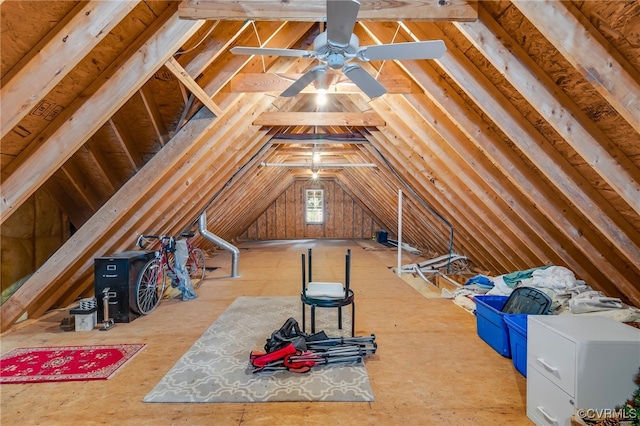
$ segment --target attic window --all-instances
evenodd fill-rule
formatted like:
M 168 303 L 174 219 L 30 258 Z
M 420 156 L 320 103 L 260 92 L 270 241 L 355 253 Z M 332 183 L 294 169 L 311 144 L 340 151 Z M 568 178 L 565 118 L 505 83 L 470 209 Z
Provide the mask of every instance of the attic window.
M 324 204 L 323 195 L 323 189 L 306 189 L 306 200 L 305 219 L 307 224 L 319 224 L 323 223 Z

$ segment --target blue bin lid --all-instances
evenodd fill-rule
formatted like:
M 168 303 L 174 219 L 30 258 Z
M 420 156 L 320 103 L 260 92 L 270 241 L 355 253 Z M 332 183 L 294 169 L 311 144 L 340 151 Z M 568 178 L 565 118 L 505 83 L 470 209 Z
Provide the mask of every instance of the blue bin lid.
M 551 298 L 547 294 L 536 288 L 532 287 L 519 287 L 514 289 L 502 308 L 502 313 L 513 314 L 547 314 L 552 304 Z

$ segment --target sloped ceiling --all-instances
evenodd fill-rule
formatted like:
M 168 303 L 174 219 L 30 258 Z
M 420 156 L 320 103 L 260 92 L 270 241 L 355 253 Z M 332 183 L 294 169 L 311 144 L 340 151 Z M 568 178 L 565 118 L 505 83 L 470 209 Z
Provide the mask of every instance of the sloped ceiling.
M 364 0 L 355 30 L 362 45 L 433 39 L 444 39 L 448 52 L 438 61 L 367 62 L 366 67 L 389 91 L 372 101 L 338 76 L 326 107 L 317 107 L 313 87 L 293 98 L 278 98 L 278 93 L 315 63 L 308 59 L 233 56 L 228 50 L 235 45 L 307 49 L 323 26 L 324 1 L 315 0 L 273 1 L 190 0 L 183 3 L 160 1 L 1 1 L 1 223 L 5 228 L 24 202 L 41 190 L 57 201 L 77 230 L 1 308 L 3 331 L 24 312 L 35 318 L 54 306 L 65 306 L 92 287 L 93 257 L 131 248 L 139 233 L 176 233 L 194 226 L 201 212 L 206 210 L 209 230 L 228 240 L 235 240 L 295 179 L 308 179 L 308 169 L 268 165 L 310 163 L 313 146 L 324 153 L 322 163 L 374 163 L 377 167 L 322 167 L 321 177 L 338 181 L 387 230 L 397 227 L 395 204 L 399 187 L 405 193 L 404 241 L 435 253 L 447 253 L 453 228 L 453 250 L 469 257 L 477 266 L 499 274 L 546 264 L 565 265 L 592 286 L 640 307 L 640 4 L 636 1 L 401 1 L 372 2 Z

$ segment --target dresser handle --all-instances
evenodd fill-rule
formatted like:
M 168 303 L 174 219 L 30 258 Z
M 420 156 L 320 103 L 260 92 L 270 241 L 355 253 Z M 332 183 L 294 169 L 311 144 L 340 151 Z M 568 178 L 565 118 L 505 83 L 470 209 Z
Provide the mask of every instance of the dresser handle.
M 557 368 L 552 366 L 546 362 L 541 358 L 536 358 L 536 359 L 544 368 L 550 372 L 555 374 L 558 375 L 558 370 Z
M 558 425 L 558 423 L 556 419 L 552 417 L 547 413 L 545 412 L 541 406 L 536 406 L 537 410 L 542 413 L 542 414 L 548 422 L 549 422 L 555 425 Z

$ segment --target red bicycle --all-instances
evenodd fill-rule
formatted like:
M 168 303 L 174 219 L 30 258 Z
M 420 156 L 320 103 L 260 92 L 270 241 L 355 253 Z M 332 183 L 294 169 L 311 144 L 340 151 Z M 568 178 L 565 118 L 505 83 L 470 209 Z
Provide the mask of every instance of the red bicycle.
M 174 264 L 176 245 L 176 239 L 172 236 L 140 235 L 137 242 L 138 246 L 145 250 L 152 239 L 160 241 L 160 250 L 156 251 L 156 257 L 147 262 L 139 274 L 136 286 L 136 299 L 138 311 L 141 315 L 147 315 L 158 306 L 166 288 L 168 278 L 172 287 L 178 287 L 180 279 L 175 269 Z M 188 254 L 186 266 L 193 287 L 197 289 L 201 286 L 206 271 L 204 251 L 194 246 L 189 239 L 196 235 L 192 232 L 179 234 L 186 239 Z

